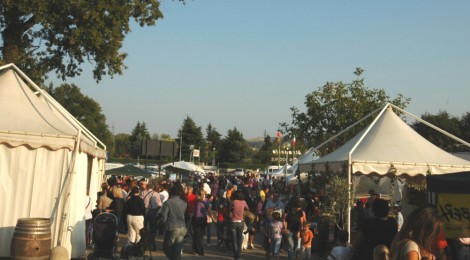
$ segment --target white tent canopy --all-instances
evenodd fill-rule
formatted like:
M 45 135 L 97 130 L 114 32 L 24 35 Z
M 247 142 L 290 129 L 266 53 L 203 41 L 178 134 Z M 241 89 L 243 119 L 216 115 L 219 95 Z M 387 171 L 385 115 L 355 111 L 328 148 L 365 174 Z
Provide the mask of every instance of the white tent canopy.
M 300 164 L 301 169 L 309 172 L 313 165 L 315 171 L 320 172 L 324 171 L 327 165 L 329 170 L 339 172 L 347 169 L 350 164 L 352 174 L 366 174 L 375 173 L 380 175 L 384 175 L 392 172 L 397 175 L 405 175 L 413 177 L 419 175 L 425 176 L 427 174 L 439 174 L 469 170 L 470 168 L 470 162 L 446 152 L 428 141 L 416 132 L 392 111 L 392 105 L 388 104 L 371 125 L 366 129 L 362 131 L 345 144 L 331 153 L 320 158 L 305 162 Z
M 10 253 L 10 244 L 18 218 L 50 218 L 51 224 L 52 247 L 60 245 L 66 248 L 71 258 L 82 258 L 86 252 L 84 212 L 88 202 L 87 193 L 91 196 L 90 202 L 94 203 L 104 171 L 105 146 L 59 104 L 33 82 L 13 64 L 0 67 L 0 128 L 0 176 L 4 185 L 0 185 L 0 204 L 6 213 L 0 220 L 0 257 L 8 257 Z
M 347 172 L 349 183 L 352 179 L 352 175 L 371 174 L 385 175 L 392 174 L 397 176 L 416 177 L 424 177 L 429 174 L 442 174 L 454 172 L 468 171 L 470 167 L 470 161 L 465 160 L 446 152 L 428 141 L 416 132 L 393 112 L 392 108 L 406 114 L 462 144 L 470 147 L 470 144 L 403 110 L 391 104 L 386 104 L 370 125 L 342 146 L 331 153 L 319 158 L 300 164 L 301 170 L 308 171 L 312 170 L 318 173 L 328 170 L 334 172 Z M 314 151 L 348 130 L 351 126 L 318 147 L 314 148 Z M 348 214 L 347 225 L 350 229 L 350 215 Z
M 190 162 L 180 161 L 176 162 L 168 163 L 167 164 L 161 165 L 161 169 L 164 170 L 174 170 L 178 171 L 178 170 L 190 172 L 202 173 L 204 174 L 205 173 L 204 169 Z
M 297 172 L 299 168 L 298 162 L 297 164 L 296 162 L 293 166 L 287 169 L 287 184 L 290 185 L 294 184 L 298 184 Z M 303 183 L 307 181 L 308 179 L 308 172 L 300 172 L 300 169 L 299 171 L 300 181 Z
M 291 167 L 291 165 L 285 164 L 279 169 L 270 173 L 269 172 L 269 176 L 274 178 L 285 177 L 288 173 L 288 171 Z

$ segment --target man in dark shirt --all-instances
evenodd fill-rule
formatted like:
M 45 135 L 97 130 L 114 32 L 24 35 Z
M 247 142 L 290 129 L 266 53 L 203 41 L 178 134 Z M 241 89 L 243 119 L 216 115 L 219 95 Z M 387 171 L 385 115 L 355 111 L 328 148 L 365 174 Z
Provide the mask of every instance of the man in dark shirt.
M 177 260 L 181 259 L 181 252 L 183 245 L 185 236 L 187 231 L 185 223 L 185 212 L 187 207 L 187 203 L 180 198 L 181 193 L 183 189 L 179 184 L 175 184 L 170 190 L 170 198 L 163 203 L 162 212 L 162 216 L 165 228 L 165 232 L 163 244 L 163 249 L 165 254 L 169 259 L 173 260 Z

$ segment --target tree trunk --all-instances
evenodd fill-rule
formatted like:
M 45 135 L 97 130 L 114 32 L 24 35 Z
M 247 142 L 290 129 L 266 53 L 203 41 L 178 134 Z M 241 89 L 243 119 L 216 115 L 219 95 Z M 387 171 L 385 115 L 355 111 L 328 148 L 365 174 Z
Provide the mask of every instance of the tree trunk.
M 5 63 L 13 63 L 17 64 L 19 61 L 20 53 L 22 46 L 22 37 L 25 31 L 32 27 L 35 19 L 33 15 L 26 21 L 23 22 L 21 19 L 24 15 L 17 8 L 13 7 L 8 9 L 4 11 L 5 23 L 5 28 L 2 33 L 3 45 L 2 55 Z

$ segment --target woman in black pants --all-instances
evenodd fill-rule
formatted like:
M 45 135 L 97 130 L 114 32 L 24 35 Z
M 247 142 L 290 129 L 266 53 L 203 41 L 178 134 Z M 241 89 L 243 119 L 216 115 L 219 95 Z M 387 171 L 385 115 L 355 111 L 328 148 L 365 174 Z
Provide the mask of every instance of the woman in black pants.
M 203 240 L 203 236 L 204 236 L 207 224 L 207 220 L 208 208 L 205 202 L 205 191 L 201 189 L 197 193 L 197 201 L 192 223 L 194 235 L 193 236 L 193 243 L 192 245 L 193 249 L 193 253 L 203 256 L 204 255 Z

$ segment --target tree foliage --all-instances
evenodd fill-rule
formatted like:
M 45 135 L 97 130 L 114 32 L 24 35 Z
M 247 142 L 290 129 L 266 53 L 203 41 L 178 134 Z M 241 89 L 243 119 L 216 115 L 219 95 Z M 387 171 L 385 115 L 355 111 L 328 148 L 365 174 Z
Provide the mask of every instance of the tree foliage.
M 236 127 L 227 131 L 227 136 L 222 140 L 220 149 L 219 156 L 220 161 L 232 163 L 246 163 L 249 158 L 250 152 L 248 145 L 245 140 L 242 133 L 238 131 Z
M 182 159 L 185 160 L 190 161 L 191 145 L 195 149 L 201 149 L 200 153 L 201 157 L 200 156 L 199 161 L 204 161 L 202 160 L 206 159 L 201 156 L 204 154 L 205 145 L 205 141 L 202 132 L 202 128 L 199 126 L 197 126 L 193 119 L 188 116 L 184 120 L 179 132 L 178 137 L 182 139 L 182 148 L 181 146 Z M 182 137 L 181 135 L 182 132 Z
M 106 118 L 102 111 L 101 106 L 96 101 L 81 93 L 80 89 L 75 85 L 63 84 L 58 87 L 51 85 L 45 90 L 71 114 L 102 142 L 106 145 L 108 151 L 112 151 L 114 144 L 113 137 L 106 124 Z
M 115 146 L 114 153 L 111 154 L 111 156 L 124 157 L 124 158 L 129 156 L 130 154 L 131 146 L 130 139 L 130 135 L 125 133 L 120 133 L 114 136 Z
M 259 162 L 260 163 L 266 165 L 270 165 L 271 163 L 271 159 L 273 155 L 273 149 L 277 149 L 278 148 L 274 148 L 274 145 L 272 141 L 272 137 L 268 136 L 270 135 L 265 135 L 264 139 L 263 144 L 256 154 L 255 157 Z
M 138 0 L 108 1 L 75 1 L 65 0 L 61 1 L 29 0 L 16 1 L 2 0 L 0 2 L 1 59 L 5 63 L 14 63 L 35 81 L 42 82 L 48 73 L 53 71 L 63 79 L 81 74 L 83 63 L 88 62 L 93 64 L 93 77 L 99 82 L 105 74 L 111 76 L 122 73 L 125 68 L 124 61 L 127 54 L 121 51 L 123 42 L 127 34 L 131 31 L 129 23 L 133 20 L 142 27 L 153 25 L 164 16 L 159 9 L 160 1 L 154 0 L 142 1 Z
M 462 116 L 461 121 L 461 130 L 462 128 L 461 137 L 462 139 L 470 143 L 470 112 L 467 112 Z M 468 151 L 469 149 L 467 148 L 466 150 Z
M 460 119 L 457 117 L 451 115 L 445 111 L 441 111 L 434 115 L 427 113 L 423 114 L 421 118 L 429 123 L 442 129 L 451 134 L 464 140 L 468 141 L 470 136 L 468 128 L 470 123 L 469 120 L 470 114 L 469 112 Z M 449 137 L 435 130 L 428 126 L 423 123 L 416 121 L 412 126 L 416 132 L 417 132 L 435 145 L 448 152 L 455 152 L 459 151 L 459 146 L 456 141 Z
M 140 123 L 138 121 L 132 132 L 129 138 L 129 145 L 130 149 L 129 151 L 132 158 L 139 158 L 142 152 L 142 145 L 145 139 L 146 140 L 150 140 L 150 135 L 145 123 L 145 122 Z
M 206 129 L 206 139 L 208 147 L 207 152 L 207 157 L 205 157 L 209 160 L 215 159 L 217 151 L 220 149 L 221 139 L 221 135 L 212 124 L 209 123 Z
M 323 86 L 312 92 L 306 95 L 306 102 L 305 100 L 306 111 L 302 112 L 296 107 L 291 107 L 292 115 L 292 124 L 284 123 L 280 124 L 288 135 L 296 134 L 296 139 L 307 146 L 312 147 L 317 146 L 336 134 L 353 124 L 372 112 L 383 106 L 388 102 L 397 106 L 403 108 L 411 101 L 400 94 L 392 100 L 383 89 L 370 89 L 365 86 L 364 79 L 361 77 L 364 70 L 360 68 L 356 68 L 355 74 L 358 78 L 350 83 L 336 82 L 328 82 Z M 338 138 L 327 146 L 320 152 L 324 154 L 343 144 L 351 138 L 361 129 L 363 129 L 368 122 L 357 125 L 353 131 L 349 131 Z

